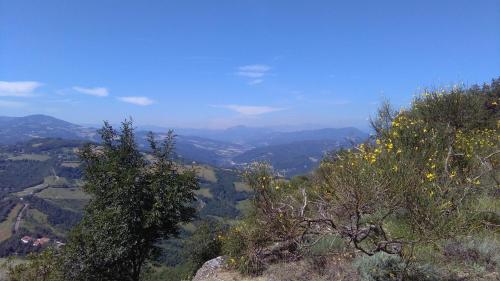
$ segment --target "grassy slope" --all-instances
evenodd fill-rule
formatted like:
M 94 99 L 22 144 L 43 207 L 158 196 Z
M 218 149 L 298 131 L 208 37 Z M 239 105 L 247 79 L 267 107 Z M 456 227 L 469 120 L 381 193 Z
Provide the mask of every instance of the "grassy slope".
M 37 196 L 44 199 L 50 199 L 48 200 L 54 199 L 83 200 L 87 200 L 91 198 L 88 194 L 84 193 L 82 189 L 77 187 L 65 188 L 57 188 L 49 187 L 38 193 L 35 195 Z
M 12 209 L 8 216 L 6 220 L 0 224 L 0 241 L 4 241 L 8 239 L 12 236 L 12 232 L 14 225 L 16 221 L 16 218 L 20 210 L 21 210 L 23 206 L 24 205 L 19 203 Z
M 21 160 L 27 160 L 42 161 L 46 161 L 50 159 L 50 156 L 43 154 L 20 154 L 22 155 L 14 156 L 7 159 L 10 160 L 14 160 L 12 161 Z

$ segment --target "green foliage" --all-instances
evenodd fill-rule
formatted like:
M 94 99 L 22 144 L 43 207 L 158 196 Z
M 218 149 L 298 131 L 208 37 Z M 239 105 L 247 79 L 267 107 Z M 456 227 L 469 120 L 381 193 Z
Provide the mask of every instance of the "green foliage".
M 231 267 L 236 269 L 243 274 L 254 275 L 260 274 L 265 268 L 262 259 L 258 255 L 259 251 L 263 249 L 272 240 L 268 233 L 263 232 L 260 228 L 252 224 L 252 219 L 247 218 L 232 228 L 224 239 L 222 249 L 225 255 L 229 256 L 228 265 Z
M 306 221 L 304 215 L 303 203 L 302 199 L 306 191 L 303 187 L 304 179 L 300 178 L 290 181 L 277 177 L 269 165 L 264 163 L 253 163 L 244 174 L 248 185 L 255 192 L 251 202 L 251 209 L 245 218 L 239 223 L 232 227 L 224 241 L 223 246 L 224 253 L 230 257 L 229 264 L 244 274 L 257 274 L 263 271 L 268 263 L 277 259 L 295 259 L 300 255 L 296 238 L 305 232 L 302 223 Z
M 155 244 L 160 239 L 166 239 L 177 234 L 180 222 L 188 222 L 192 219 L 195 209 L 191 206 L 194 199 L 194 191 L 199 187 L 193 171 L 179 171 L 172 159 L 174 144 L 174 137 L 172 133 L 160 144 L 151 135 L 149 139 L 154 159 L 148 162 L 139 151 L 135 142 L 132 122 L 124 121 L 120 132 L 116 132 L 107 122 L 100 132 L 102 139 L 102 146 L 86 145 L 81 152 L 85 174 L 84 191 L 91 194 L 92 198 L 86 208 L 82 222 L 73 230 L 69 238 L 69 242 L 64 249 L 64 273 L 66 279 L 77 280 L 140 280 L 147 260 L 154 254 Z
M 187 260 L 193 265 L 195 270 L 202 266 L 207 261 L 221 255 L 223 234 L 225 227 L 219 222 L 209 220 L 198 225 L 191 237 L 186 240 L 183 246 L 187 254 Z
M 380 251 L 402 255 L 407 255 L 416 244 L 434 243 L 440 239 L 462 235 L 482 227 L 475 204 L 480 195 L 497 187 L 498 155 L 500 148 L 500 132 L 494 117 L 495 111 L 485 106 L 489 97 L 461 88 L 455 88 L 449 91 L 426 92 L 415 100 L 411 108 L 402 111 L 392 117 L 387 106 L 381 110 L 376 129 L 379 137 L 372 143 L 361 145 L 356 150 L 339 153 L 324 161 L 317 173 L 318 203 L 317 210 L 330 216 L 343 236 L 348 237 L 358 249 L 370 255 Z M 391 228 L 391 221 L 397 220 L 398 229 Z M 400 232 L 402 224 L 408 231 Z
M 7 268 L 7 277 L 6 281 L 60 281 L 64 280 L 62 275 L 61 266 L 61 257 L 56 250 L 50 248 L 39 254 L 30 254 L 27 261 L 21 263 L 15 264 L 9 259 L 6 264 L 2 265 Z
M 360 276 L 361 281 L 397 281 L 401 280 L 416 281 L 438 281 L 445 280 L 441 273 L 429 265 L 419 266 L 405 263 L 401 257 L 381 252 L 371 256 L 361 256 L 353 262 L 353 266 L 357 269 Z
M 500 150 L 500 83 L 497 79 L 489 86 L 428 91 L 417 97 L 409 108 L 395 112 L 386 102 L 372 121 L 376 134 L 375 138 L 350 150 L 339 151 L 329 155 L 312 176 L 288 181 L 277 178 L 270 167 L 264 164 L 254 164 L 247 176 L 248 185 L 254 190 L 251 213 L 239 224 L 232 228 L 222 247 L 230 257 L 229 264 L 245 273 L 257 273 L 274 261 L 280 261 L 335 252 L 339 247 L 328 248 L 328 237 L 339 237 L 366 256 L 361 262 L 360 273 L 368 280 L 438 280 L 442 277 L 436 270 L 417 265 L 423 249 L 432 248 L 432 255 L 439 255 L 443 241 L 497 227 Z M 488 260 L 495 260 L 490 254 Z
M 0 191 L 16 192 L 28 187 L 43 183 L 45 177 L 51 175 L 51 168 L 53 164 L 53 161 L 17 160 L 0 160 L 0 170 L 2 178 L 0 182 Z

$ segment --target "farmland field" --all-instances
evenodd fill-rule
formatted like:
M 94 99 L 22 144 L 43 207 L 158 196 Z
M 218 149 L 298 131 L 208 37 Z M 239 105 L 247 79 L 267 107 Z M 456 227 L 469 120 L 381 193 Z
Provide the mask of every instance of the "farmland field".
M 252 192 L 252 189 L 246 183 L 242 182 L 234 182 L 234 186 L 236 191 L 241 192 Z
M 77 200 L 85 199 L 85 200 L 90 198 L 88 194 L 84 193 L 81 188 L 56 188 L 50 187 L 45 189 L 37 194 L 35 195 L 37 196 L 44 199 L 79 199 Z
M 23 160 L 43 161 L 46 161 L 50 159 L 50 156 L 42 154 L 21 154 L 21 155 L 9 157 L 8 160 L 18 161 Z
M 213 198 L 213 194 L 211 192 L 209 188 L 202 188 L 200 189 L 196 191 L 195 190 L 195 194 L 200 195 L 207 198 Z

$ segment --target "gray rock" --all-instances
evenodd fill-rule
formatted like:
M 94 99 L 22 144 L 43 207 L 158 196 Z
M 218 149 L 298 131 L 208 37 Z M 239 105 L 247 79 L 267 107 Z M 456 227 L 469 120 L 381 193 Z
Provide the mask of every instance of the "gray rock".
M 220 256 L 216 258 L 208 261 L 204 263 L 202 267 L 198 270 L 195 276 L 192 280 L 193 281 L 215 281 L 222 280 L 217 277 L 217 274 L 219 270 L 223 267 L 225 263 L 226 257 Z

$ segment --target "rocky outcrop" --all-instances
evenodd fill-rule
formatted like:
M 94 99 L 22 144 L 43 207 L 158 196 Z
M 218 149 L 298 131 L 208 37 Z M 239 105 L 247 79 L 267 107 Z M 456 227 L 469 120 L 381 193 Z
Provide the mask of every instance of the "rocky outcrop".
M 208 261 L 204 263 L 202 267 L 198 270 L 195 276 L 192 281 L 220 281 L 225 280 L 218 277 L 219 273 L 223 267 L 225 262 L 225 257 L 220 256 L 214 259 Z
M 235 270 L 228 268 L 225 264 L 226 257 L 219 257 L 206 262 L 198 271 L 193 281 L 281 281 L 285 280 L 292 281 L 308 281 L 312 280 L 319 281 L 341 280 L 344 281 L 359 281 L 357 274 L 350 265 L 350 261 L 334 259 L 322 262 L 310 261 L 278 262 L 279 263 L 269 265 L 265 271 L 260 276 L 246 276 L 242 275 Z

